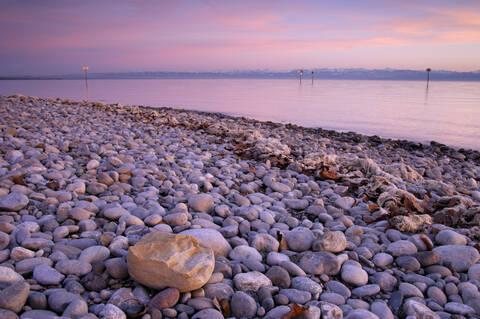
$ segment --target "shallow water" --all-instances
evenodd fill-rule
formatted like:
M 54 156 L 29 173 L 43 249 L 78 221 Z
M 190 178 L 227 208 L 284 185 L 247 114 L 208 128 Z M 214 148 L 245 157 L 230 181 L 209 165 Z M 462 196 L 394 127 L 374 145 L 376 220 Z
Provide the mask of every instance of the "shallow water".
M 426 142 L 434 140 L 451 146 L 469 148 L 480 150 L 480 82 L 430 82 L 428 90 L 425 82 L 414 81 L 317 80 L 313 82 L 305 80 L 300 84 L 298 80 L 288 79 L 124 79 L 120 80 L 88 80 L 88 93 L 83 80 L 16 80 L 0 81 L 0 95 L 19 94 L 42 97 L 57 97 L 78 100 L 86 99 L 94 101 L 152 106 L 165 106 L 238 115 L 261 120 L 265 120 L 345 131 L 353 131 L 364 134 Z

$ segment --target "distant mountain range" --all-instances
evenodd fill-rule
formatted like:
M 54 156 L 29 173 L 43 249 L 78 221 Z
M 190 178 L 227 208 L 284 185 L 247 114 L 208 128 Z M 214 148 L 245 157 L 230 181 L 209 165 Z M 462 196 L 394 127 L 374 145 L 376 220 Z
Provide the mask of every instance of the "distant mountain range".
M 88 73 L 88 79 L 197 79 L 236 78 L 269 79 L 284 79 L 299 78 L 299 74 L 298 70 L 294 70 L 286 72 L 276 72 L 265 70 L 253 70 L 251 71 L 204 72 L 169 72 L 165 71 L 149 72 L 95 73 Z M 316 79 L 341 79 L 364 80 L 426 80 L 427 76 L 426 71 L 412 70 L 384 69 L 373 69 L 373 70 L 357 68 L 349 69 L 303 69 L 303 79 L 310 80 L 313 72 Z M 480 81 L 480 71 L 468 72 L 461 72 L 438 70 L 432 70 L 430 73 L 430 80 L 435 81 Z M 84 74 L 80 72 L 76 74 L 37 76 L 0 76 L 0 80 L 57 79 L 84 79 Z

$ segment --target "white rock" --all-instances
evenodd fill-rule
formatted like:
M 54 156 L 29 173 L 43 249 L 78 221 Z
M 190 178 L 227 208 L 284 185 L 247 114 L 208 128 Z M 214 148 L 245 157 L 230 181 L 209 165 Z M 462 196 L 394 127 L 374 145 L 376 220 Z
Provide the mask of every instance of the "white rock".
M 272 284 L 271 280 L 267 277 L 261 273 L 257 271 L 245 273 L 240 273 L 235 276 L 233 280 L 236 288 L 243 291 L 248 292 L 257 292 L 261 287 L 266 286 L 271 286 Z

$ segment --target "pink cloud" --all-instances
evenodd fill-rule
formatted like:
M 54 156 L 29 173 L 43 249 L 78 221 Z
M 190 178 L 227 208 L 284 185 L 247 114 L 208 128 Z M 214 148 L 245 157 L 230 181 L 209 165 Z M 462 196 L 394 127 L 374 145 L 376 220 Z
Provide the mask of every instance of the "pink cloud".
M 209 65 L 214 68 L 221 64 L 225 68 L 248 67 L 294 65 L 307 60 L 314 64 L 317 56 L 333 62 L 331 66 L 335 66 L 335 60 L 340 56 L 348 57 L 361 50 L 369 53 L 371 57 L 364 57 L 372 66 L 380 60 L 379 56 L 387 49 L 403 52 L 400 58 L 411 63 L 416 60 L 418 52 L 435 51 L 435 47 L 449 45 L 480 44 L 480 10 L 476 7 L 467 5 L 456 8 L 446 5 L 431 6 L 420 5 L 415 1 L 406 1 L 395 5 L 381 1 L 369 7 L 356 3 L 349 4 L 320 2 L 246 1 L 239 2 L 213 1 L 135 1 L 95 2 L 87 0 L 74 3 L 61 1 L 50 2 L 50 7 L 36 2 L 27 2 L 26 9 L 20 5 L 0 8 L 0 70 L 2 66 L 1 60 L 17 62 L 23 56 L 22 64 L 47 64 L 66 69 L 72 65 L 86 61 L 114 70 L 122 65 L 131 69 L 165 69 L 199 65 L 207 69 Z M 389 60 L 382 57 L 386 67 L 396 62 L 393 57 Z M 455 56 L 460 57 L 465 54 L 458 48 Z

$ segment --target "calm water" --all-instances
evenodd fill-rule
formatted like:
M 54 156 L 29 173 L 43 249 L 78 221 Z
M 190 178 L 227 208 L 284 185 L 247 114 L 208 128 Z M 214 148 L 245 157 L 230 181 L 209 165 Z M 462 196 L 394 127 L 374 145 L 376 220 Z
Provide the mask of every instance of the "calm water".
M 218 112 L 286 123 L 293 123 L 305 126 L 346 131 L 354 131 L 365 134 L 427 142 L 434 140 L 453 146 L 480 149 L 480 82 L 431 82 L 428 91 L 425 82 L 413 81 L 381 81 L 317 80 L 313 84 L 305 79 L 300 86 L 298 80 L 228 79 L 156 79 L 146 80 L 135 79 L 131 80 L 88 80 L 89 89 L 87 94 L 84 80 L 54 80 L 0 81 L 0 94 L 8 95 L 17 93 L 41 97 L 58 97 L 79 100 L 88 100 L 152 106 L 161 106 Z

